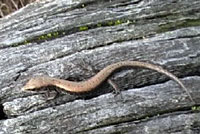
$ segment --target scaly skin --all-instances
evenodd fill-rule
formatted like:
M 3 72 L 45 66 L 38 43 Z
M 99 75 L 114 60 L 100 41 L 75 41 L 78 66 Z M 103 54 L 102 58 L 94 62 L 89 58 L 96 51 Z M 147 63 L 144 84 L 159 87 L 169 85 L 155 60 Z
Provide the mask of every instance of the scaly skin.
M 194 102 L 190 94 L 187 89 L 183 84 L 176 76 L 159 66 L 144 62 L 134 61 L 120 61 L 122 62 L 115 63 L 108 66 L 103 69 L 94 76 L 89 79 L 85 81 L 77 82 L 70 81 L 46 76 L 37 77 L 30 79 L 22 89 L 25 90 L 31 90 L 43 87 L 52 85 L 63 89 L 67 91 L 79 93 L 81 92 L 85 92 L 93 90 L 95 88 L 108 78 L 111 73 L 117 69 L 123 67 L 127 66 L 132 67 L 140 67 L 149 69 L 154 70 L 160 73 L 164 74 L 169 77 L 173 80 L 177 82 L 185 91 L 193 102 Z

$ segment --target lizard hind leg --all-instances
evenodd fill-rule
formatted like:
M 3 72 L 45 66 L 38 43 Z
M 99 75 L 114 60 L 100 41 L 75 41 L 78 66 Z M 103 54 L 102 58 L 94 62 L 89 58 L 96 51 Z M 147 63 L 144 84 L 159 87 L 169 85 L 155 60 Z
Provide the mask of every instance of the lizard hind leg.
M 82 68 L 83 69 L 88 72 L 92 73 L 94 75 L 99 72 L 95 67 L 90 64 L 90 62 L 87 62 L 85 59 L 81 58 L 80 60 L 81 64 L 80 65 Z M 117 85 L 113 80 L 110 79 L 112 78 L 108 78 L 107 81 L 110 86 L 114 89 L 113 92 L 114 95 L 116 96 L 120 95 L 120 98 L 123 99 L 120 89 Z
M 108 77 L 107 83 L 108 81 L 109 85 L 111 85 L 113 88 L 114 89 L 113 92 L 115 95 L 116 96 L 120 95 L 120 97 L 123 101 L 124 100 L 122 95 L 121 92 L 120 88 L 118 86 L 114 81 L 109 78 Z

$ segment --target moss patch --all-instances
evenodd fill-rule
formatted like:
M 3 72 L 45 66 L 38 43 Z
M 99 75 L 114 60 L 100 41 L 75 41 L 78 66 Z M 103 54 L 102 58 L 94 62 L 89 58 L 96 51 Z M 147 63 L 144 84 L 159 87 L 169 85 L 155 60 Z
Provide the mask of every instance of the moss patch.
M 79 31 L 84 31 L 88 30 L 88 26 L 81 26 L 80 28 L 79 26 Z
M 196 26 L 200 26 L 200 19 L 193 20 L 189 19 L 187 20 L 183 20 L 176 22 L 169 23 L 165 24 L 159 26 L 159 30 L 156 32 L 160 33 L 174 30 L 187 27 Z
M 194 106 L 190 109 L 192 109 L 192 111 L 200 111 L 200 106 Z
M 93 29 L 99 27 L 116 26 L 124 23 L 128 24 L 132 24 L 134 22 L 133 20 L 125 19 L 121 18 L 123 19 L 111 20 L 103 22 L 100 22 L 96 24 L 88 25 L 77 27 L 74 28 L 67 31 L 58 31 L 52 32 L 38 36 L 33 38 L 34 39 L 25 40 L 25 41 L 20 43 L 16 43 L 12 45 L 14 47 L 22 45 L 25 45 L 32 42 L 42 42 L 54 39 L 60 37 L 62 37 L 67 34 L 65 33 L 69 34 L 74 33 L 78 31 L 86 31 L 90 29 Z

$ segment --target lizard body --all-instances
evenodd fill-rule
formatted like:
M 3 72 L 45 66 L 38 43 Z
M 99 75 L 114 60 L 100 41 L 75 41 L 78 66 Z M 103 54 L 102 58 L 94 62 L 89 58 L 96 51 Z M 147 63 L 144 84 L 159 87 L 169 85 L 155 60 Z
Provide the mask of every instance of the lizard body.
M 22 89 L 25 90 L 31 90 L 47 86 L 55 86 L 63 89 L 67 91 L 79 93 L 81 92 L 85 92 L 93 90 L 95 88 L 108 78 L 111 73 L 117 69 L 123 67 L 127 66 L 134 67 L 140 67 L 149 69 L 154 70 L 160 73 L 164 74 L 169 77 L 175 81 L 183 88 L 190 98 L 193 102 L 193 100 L 190 94 L 187 89 L 183 84 L 176 76 L 159 66 L 144 62 L 134 61 L 122 61 L 110 65 L 106 67 L 96 74 L 96 75 L 85 81 L 75 82 L 61 79 L 49 77 L 50 76 L 41 76 L 30 79 L 25 85 Z

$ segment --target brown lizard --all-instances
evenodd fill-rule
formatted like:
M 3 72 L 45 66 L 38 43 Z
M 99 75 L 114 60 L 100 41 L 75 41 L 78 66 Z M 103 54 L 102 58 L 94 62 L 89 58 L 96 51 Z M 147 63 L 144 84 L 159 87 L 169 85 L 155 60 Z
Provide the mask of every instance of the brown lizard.
M 140 67 L 149 69 L 154 70 L 160 73 L 164 74 L 172 79 L 178 83 L 185 91 L 188 95 L 190 99 L 194 102 L 190 94 L 187 89 L 183 84 L 176 76 L 159 66 L 144 62 L 134 61 L 122 61 L 110 65 L 106 67 L 96 74 L 96 75 L 85 81 L 75 82 L 61 79 L 49 77 L 50 76 L 42 76 L 31 78 L 25 85 L 22 89 L 25 90 L 31 90 L 43 87 L 50 86 L 55 86 L 63 89 L 67 91 L 74 92 L 78 93 L 83 92 L 91 91 L 92 90 L 102 83 L 102 82 L 106 80 L 109 75 L 114 71 L 119 68 L 127 66 L 134 67 Z

